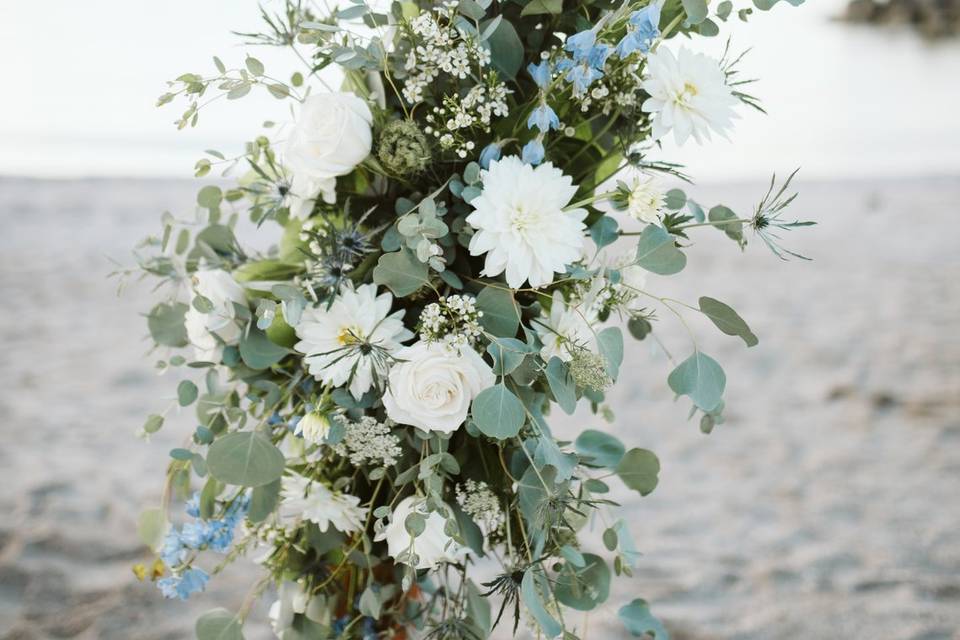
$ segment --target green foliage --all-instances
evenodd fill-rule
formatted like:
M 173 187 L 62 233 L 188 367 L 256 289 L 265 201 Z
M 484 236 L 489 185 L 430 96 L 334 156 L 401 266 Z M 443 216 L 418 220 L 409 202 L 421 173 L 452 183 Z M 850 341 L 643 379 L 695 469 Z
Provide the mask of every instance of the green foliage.
M 386 286 L 398 297 L 403 297 L 411 295 L 425 285 L 429 284 L 427 265 L 417 259 L 415 255 L 408 249 L 402 249 L 397 252 L 384 254 L 379 259 L 376 267 L 373 272 L 373 280 L 378 284 Z
M 617 467 L 625 453 L 625 447 L 621 441 L 613 435 L 596 430 L 589 429 L 582 432 L 577 438 L 574 444 L 575 449 L 580 456 L 583 463 L 589 465 L 613 469 Z
M 234 432 L 217 439 L 211 446 L 207 458 L 207 463 L 211 474 L 220 481 L 229 484 L 250 487 L 257 487 L 272 483 L 282 476 L 285 465 L 285 458 L 278 448 L 273 445 L 267 437 L 259 432 Z
M 573 414 L 576 408 L 577 400 L 575 384 L 566 364 L 559 358 L 555 356 L 548 362 L 544 372 L 551 392 L 562 410 L 569 414 Z
M 163 542 L 164 537 L 169 527 L 166 517 L 162 509 L 156 508 L 144 510 L 139 516 L 137 529 L 139 537 L 142 543 L 153 550 L 159 549 Z
M 748 347 L 755 346 L 759 342 L 757 337 L 753 334 L 744 320 L 729 306 L 717 300 L 707 297 L 699 297 L 699 309 L 705 315 L 725 334 L 742 338 Z
M 251 500 L 248 515 L 249 520 L 254 523 L 264 522 L 275 510 L 279 502 L 279 496 L 281 488 L 281 481 L 278 479 L 269 483 L 258 486 L 254 488 L 251 494 Z
M 628 488 L 638 491 L 642 496 L 649 495 L 656 487 L 658 483 L 658 476 L 660 469 L 660 464 L 656 455 L 647 449 L 634 448 L 626 452 L 617 464 L 615 470 L 617 474 Z
M 638 242 L 636 252 L 637 264 L 643 268 L 659 275 L 672 275 L 683 270 L 686 264 L 686 256 L 678 249 L 672 236 L 664 229 L 656 225 L 648 225 L 642 232 Z
M 525 422 L 525 413 L 523 403 L 502 383 L 481 391 L 474 399 L 471 411 L 474 424 L 484 435 L 501 440 L 515 437 Z
M 670 387 L 676 394 L 688 396 L 698 408 L 705 412 L 711 412 L 721 403 L 726 381 L 726 376 L 721 366 L 714 360 L 698 350 L 692 355 L 677 366 L 670 374 L 668 378 L 668 383 Z
M 216 608 L 202 615 L 196 622 L 195 629 L 197 640 L 243 640 L 242 623 L 234 613 L 222 608 Z
M 160 303 L 153 308 L 147 317 L 148 327 L 152 338 L 159 345 L 173 347 L 184 347 L 189 343 L 184 323 L 185 314 L 189 307 L 182 303 Z
M 551 638 L 558 636 L 562 632 L 562 627 L 550 614 L 545 607 L 542 594 L 550 590 L 542 576 L 536 569 L 531 568 L 524 572 L 521 585 L 521 596 L 524 604 L 546 637 Z
M 507 337 L 515 337 L 520 321 L 520 312 L 512 291 L 501 287 L 487 286 L 482 289 L 476 298 L 476 308 L 483 314 L 480 319 L 480 323 L 483 328 L 496 336 Z
M 651 614 L 648 603 L 644 600 L 638 598 L 618 609 L 618 615 L 626 628 L 633 636 L 652 638 L 652 640 L 669 640 L 669 634 L 660 621 Z
M 512 79 L 516 76 L 522 65 L 524 57 L 524 47 L 513 25 L 508 20 L 500 20 L 487 40 L 491 50 L 492 65 L 506 78 Z M 481 31 L 489 27 L 492 21 L 481 22 Z
M 241 339 L 239 347 L 240 355 L 244 363 L 252 369 L 259 370 L 266 369 L 279 362 L 289 353 L 288 349 L 281 346 L 270 340 L 265 333 L 257 329 L 250 327 L 246 335 Z
M 579 611 L 589 611 L 606 602 L 609 596 L 611 573 L 609 568 L 603 558 L 594 554 L 587 553 L 582 555 L 586 563 L 585 567 L 579 568 L 568 566 L 557 575 L 554 592 L 557 598 L 562 604 Z

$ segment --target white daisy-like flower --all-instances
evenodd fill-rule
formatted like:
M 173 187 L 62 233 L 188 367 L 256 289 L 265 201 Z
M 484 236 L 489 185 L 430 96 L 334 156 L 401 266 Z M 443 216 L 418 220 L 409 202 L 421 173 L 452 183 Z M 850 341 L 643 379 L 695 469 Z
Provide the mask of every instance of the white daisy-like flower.
M 651 96 L 642 104 L 642 111 L 654 114 L 652 125 L 652 136 L 658 139 L 673 131 L 676 142 L 681 145 L 692 135 L 699 144 L 711 139 L 711 130 L 725 137 L 732 126 L 732 120 L 738 117 L 732 108 L 738 102 L 726 82 L 726 77 L 717 60 L 700 53 L 695 53 L 682 47 L 676 56 L 665 47 L 661 46 L 647 56 L 646 74 L 642 87 Z
M 288 520 L 304 519 L 317 524 L 321 532 L 326 532 L 331 525 L 342 533 L 361 531 L 364 527 L 368 509 L 359 506 L 360 501 L 358 497 L 333 491 L 320 482 L 315 482 L 298 474 L 291 474 L 283 476 L 281 492 L 281 518 Z
M 660 221 L 664 202 L 664 193 L 653 176 L 641 174 L 634 177 L 628 187 L 628 192 L 626 196 L 626 212 L 633 218 L 639 221 L 649 223 L 656 223 Z
M 321 444 L 329 433 L 331 425 L 327 416 L 321 412 L 313 411 L 305 415 L 298 421 L 295 433 L 298 435 L 302 435 L 304 440 L 311 444 Z
M 593 305 L 586 301 L 574 307 L 566 304 L 560 291 L 554 291 L 549 317 L 535 319 L 533 323 L 543 345 L 540 352 L 542 359 L 547 362 L 555 356 L 566 362 L 570 362 L 577 347 L 592 349 L 596 342 L 595 333 L 591 326 L 596 320 Z
M 564 211 L 577 190 L 570 178 L 548 162 L 533 168 L 514 155 L 490 163 L 490 168 L 481 172 L 483 192 L 470 203 L 475 209 L 465 220 L 477 231 L 470 240 L 469 249 L 473 256 L 487 254 L 482 275 L 493 277 L 505 272 L 508 286 L 518 288 L 528 281 L 531 287 L 541 287 L 553 283 L 554 273 L 563 273 L 568 265 L 580 258 L 585 239 L 583 221 L 588 212 L 580 207 Z
M 414 334 L 405 328 L 402 321 L 404 310 L 390 313 L 393 297 L 390 293 L 377 294 L 376 284 L 365 284 L 355 289 L 346 283 L 329 308 L 324 304 L 304 311 L 295 331 L 300 340 L 294 348 L 305 355 L 304 359 L 311 374 L 324 383 L 339 387 L 349 382 L 349 391 L 357 400 L 373 386 L 375 381 L 384 378 L 388 366 L 387 355 L 402 346 L 401 343 L 412 338 Z

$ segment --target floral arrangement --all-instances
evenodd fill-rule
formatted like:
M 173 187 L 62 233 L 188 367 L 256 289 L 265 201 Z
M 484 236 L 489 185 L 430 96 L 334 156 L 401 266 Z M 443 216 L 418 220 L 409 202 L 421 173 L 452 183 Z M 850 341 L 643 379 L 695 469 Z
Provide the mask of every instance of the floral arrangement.
M 691 305 L 657 295 L 646 285 L 646 273 L 670 276 L 684 269 L 694 232 L 711 226 L 744 248 L 752 232 L 779 257 L 800 256 L 780 245 L 779 232 L 812 223 L 783 220 L 789 182 L 770 190 L 751 214 L 741 217 L 723 205 L 706 208 L 661 180 L 689 180 L 679 165 L 659 158 L 662 137 L 703 142 L 730 132 L 741 107 L 759 107 L 738 76 L 739 57 L 710 58 L 675 43 L 675 36 L 715 36 L 735 9 L 729 0 L 709 8 L 704 0 L 514 0 L 404 1 L 379 10 L 360 0 L 332 10 L 290 0 L 274 12 L 262 8 L 265 32 L 240 34 L 248 44 L 286 48 L 299 67 L 282 80 L 251 55 L 236 69 L 214 57 L 214 73 L 180 75 L 158 103 L 187 102 L 177 127 L 195 126 L 206 104 L 263 90 L 292 106 L 293 121 L 254 138 L 236 158 L 212 150 L 195 165 L 198 178 L 217 168 L 236 181 L 202 186 L 193 218 L 164 216 L 162 233 L 138 249 L 138 270 L 159 279 L 164 296 L 146 315 L 161 370 L 181 374 L 175 403 L 145 421 L 144 434 L 155 433 L 175 407 L 195 407 L 197 426 L 184 445 L 171 451 L 162 504 L 141 514 L 140 533 L 158 555 L 151 567 L 134 567 L 170 598 L 188 599 L 231 561 L 248 554 L 265 570 L 237 611 L 214 609 L 196 622 L 200 640 L 238 638 L 255 599 L 267 591 L 277 595 L 268 615 L 280 638 L 487 638 L 498 623 L 568 640 L 586 632 L 578 615 L 607 603 L 612 575 L 631 575 L 640 554 L 609 493 L 615 481 L 645 497 L 658 485 L 659 460 L 651 450 L 629 447 L 603 430 L 586 430 L 572 442 L 555 439 L 547 421 L 582 404 L 611 421 L 604 394 L 626 371 L 623 327 L 634 340 L 655 339 L 655 311 L 704 314 L 722 332 L 753 346 L 758 340 L 733 308 L 708 296 Z M 690 356 L 674 363 L 665 383 L 689 401 L 704 433 L 723 421 L 725 373 L 694 341 Z M 617 604 L 625 629 L 636 636 L 668 637 L 644 599 Z M 268 251 L 243 248 L 234 232 L 241 214 L 279 239 Z M 330 66 L 340 68 L 340 90 L 328 86 Z M 776 0 L 752 0 L 762 10 Z

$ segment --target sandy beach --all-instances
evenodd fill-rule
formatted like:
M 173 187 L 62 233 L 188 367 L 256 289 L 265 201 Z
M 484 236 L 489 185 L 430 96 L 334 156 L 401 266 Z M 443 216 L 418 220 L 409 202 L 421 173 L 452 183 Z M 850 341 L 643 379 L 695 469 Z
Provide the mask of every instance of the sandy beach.
M 698 232 L 687 269 L 678 278 L 651 279 L 650 289 L 688 302 L 709 294 L 740 310 L 761 341 L 753 350 L 697 318 L 689 318 L 701 348 L 723 363 L 728 375 L 728 421 L 706 437 L 686 418 L 687 402 L 675 402 L 665 383 L 670 361 L 648 341 L 628 343 L 627 370 L 610 399 L 617 421 L 607 427 L 587 412 L 551 420 L 564 437 L 589 427 L 611 429 L 627 443 L 656 450 L 663 466 L 658 489 L 646 499 L 618 493 L 643 556 L 633 578 L 620 580 L 606 607 L 590 619 L 588 639 L 625 637 L 613 615 L 621 603 L 643 596 L 678 640 L 950 640 L 960 628 L 960 251 L 956 222 L 960 177 L 891 181 L 799 182 L 793 213 L 821 224 L 785 237 L 787 246 L 815 259 L 781 263 L 756 240 L 744 254 L 714 229 Z M 186 603 L 164 601 L 153 585 L 136 582 L 130 566 L 149 557 L 135 535 L 136 515 L 157 502 L 167 453 L 191 433 L 191 415 L 176 416 L 148 443 L 134 437 L 146 414 L 164 408 L 173 398 L 176 378 L 154 373 L 143 314 L 151 304 L 150 284 L 131 286 L 119 297 L 108 256 L 130 265 L 130 246 L 158 228 L 161 211 L 189 213 L 198 184 L 184 181 L 136 180 L 53 181 L 0 178 L 0 344 L 0 466 L 5 471 L 0 509 L 0 639 L 190 639 L 194 617 L 216 605 L 236 609 L 257 571 L 243 564 L 214 579 L 208 592 Z M 758 183 L 696 187 L 692 192 L 699 200 L 747 211 L 766 187 Z M 672 354 L 682 359 L 691 348 L 681 325 L 662 315 L 655 330 Z M 263 600 L 244 629 L 249 640 L 270 639 Z

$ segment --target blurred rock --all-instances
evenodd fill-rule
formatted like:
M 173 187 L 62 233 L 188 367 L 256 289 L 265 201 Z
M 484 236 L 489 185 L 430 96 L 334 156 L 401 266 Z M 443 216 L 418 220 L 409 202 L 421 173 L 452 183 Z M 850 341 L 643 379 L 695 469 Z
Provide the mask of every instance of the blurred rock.
M 911 25 L 916 28 L 926 37 L 937 38 L 960 35 L 960 0 L 851 0 L 846 10 L 845 19 L 854 22 L 881 24 Z

